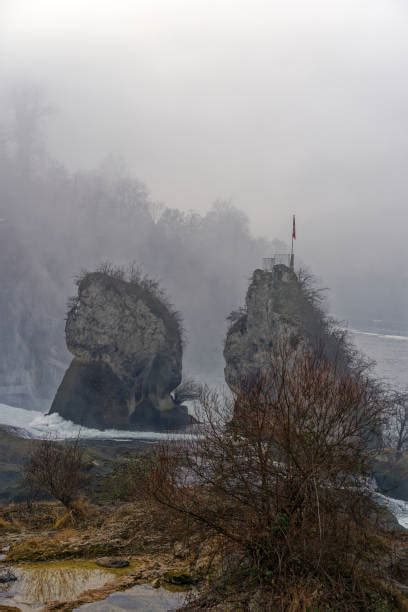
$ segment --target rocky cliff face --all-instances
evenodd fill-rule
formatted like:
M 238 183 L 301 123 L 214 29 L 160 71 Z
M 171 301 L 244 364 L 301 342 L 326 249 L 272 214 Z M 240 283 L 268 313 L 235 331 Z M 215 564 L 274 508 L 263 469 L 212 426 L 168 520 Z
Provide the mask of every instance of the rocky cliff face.
M 345 359 L 341 346 L 341 339 L 331 330 L 311 293 L 294 272 L 284 265 L 276 265 L 272 271 L 255 270 L 246 297 L 246 306 L 241 312 L 230 315 L 233 322 L 227 334 L 224 351 L 226 382 L 233 391 L 237 392 L 242 381 L 250 379 L 270 363 L 271 350 L 283 333 L 296 341 L 305 341 L 316 346 L 322 346 L 330 359 Z
M 140 282 L 131 282 L 104 272 L 86 274 L 78 284 L 78 297 L 74 300 L 66 321 L 66 337 L 67 347 L 74 357 L 58 390 L 50 411 L 87 427 L 156 430 L 184 427 L 190 420 L 185 407 L 176 404 L 170 394 L 181 382 L 182 360 L 182 340 L 177 317 L 156 294 Z

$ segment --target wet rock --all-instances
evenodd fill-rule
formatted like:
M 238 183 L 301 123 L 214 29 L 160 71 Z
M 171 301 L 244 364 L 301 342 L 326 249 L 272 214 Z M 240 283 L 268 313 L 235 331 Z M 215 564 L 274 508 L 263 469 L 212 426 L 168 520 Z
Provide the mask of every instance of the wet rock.
M 397 461 L 393 452 L 386 452 L 377 457 L 373 467 L 373 475 L 380 491 L 386 495 L 391 495 L 395 498 L 408 501 L 408 454 L 404 453 Z
M 10 570 L 5 570 L 0 572 L 0 584 L 6 584 L 8 583 L 17 581 L 17 576 Z
M 101 557 L 96 560 L 96 564 L 103 567 L 110 568 L 124 568 L 129 566 L 129 561 L 125 559 L 112 557 Z
M 406 533 L 406 529 L 398 522 L 398 520 L 391 510 L 387 508 L 379 508 L 375 513 L 375 519 L 374 521 L 382 530 L 393 533 Z
M 196 581 L 190 574 L 186 573 L 166 572 L 164 576 L 165 581 L 171 584 L 176 585 L 193 585 Z

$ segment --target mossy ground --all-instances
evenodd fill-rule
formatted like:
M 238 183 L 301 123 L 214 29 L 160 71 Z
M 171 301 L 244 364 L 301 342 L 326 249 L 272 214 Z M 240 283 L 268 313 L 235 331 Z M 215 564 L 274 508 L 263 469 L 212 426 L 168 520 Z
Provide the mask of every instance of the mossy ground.
M 39 572 L 44 573 L 62 570 L 68 574 L 71 570 L 102 571 L 110 578 L 101 588 L 93 589 L 74 601 L 56 602 L 46 610 L 70 610 L 79 604 L 95 601 L 107 597 L 110 593 L 139 584 L 158 582 L 163 588 L 176 592 L 187 590 L 197 581 L 194 572 L 194 556 L 186 549 L 182 556 L 174 553 L 174 536 L 163 528 L 154 532 L 146 526 L 148 520 L 143 503 L 113 503 L 109 505 L 89 506 L 89 515 L 85 516 L 74 526 L 56 528 L 56 517 L 63 516 L 65 511 L 59 504 L 50 502 L 36 502 L 29 508 L 24 504 L 14 503 L 1 509 L 1 513 L 10 517 L 10 527 L 0 532 L 0 549 L 7 550 L 4 564 L 27 574 Z M 129 566 L 120 569 L 102 568 L 96 564 L 96 559 L 103 556 L 114 556 L 129 560 Z M 11 520 L 19 520 L 18 532 L 11 528 Z M 185 584 L 173 584 L 179 576 L 183 577 Z

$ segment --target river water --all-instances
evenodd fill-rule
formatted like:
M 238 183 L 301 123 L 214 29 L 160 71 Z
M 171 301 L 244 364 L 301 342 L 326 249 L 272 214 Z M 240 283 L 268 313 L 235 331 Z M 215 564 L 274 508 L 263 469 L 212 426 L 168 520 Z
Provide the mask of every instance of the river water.
M 74 601 L 80 597 L 83 593 L 99 589 L 112 582 L 120 575 L 121 571 L 100 568 L 92 561 L 74 559 L 74 560 L 20 564 L 10 568 L 17 580 L 0 585 L 0 609 L 8 610 L 17 609 L 23 612 L 42 612 L 50 602 L 65 602 Z M 122 592 L 113 593 L 103 600 L 80 606 L 76 609 L 97 612 L 112 612 L 128 610 L 135 610 L 157 612 L 165 612 L 179 608 L 185 600 L 185 593 L 169 591 L 162 587 L 157 589 L 147 584 L 135 586 Z M 10 567 L 0 565 L 0 570 L 4 572 Z
M 125 611 L 156 612 L 173 611 L 181 607 L 185 600 L 185 595 L 181 593 L 169 592 L 162 588 L 156 589 L 149 585 L 139 585 L 122 592 L 117 592 L 110 595 L 105 600 L 81 606 L 73 611 L 80 610 L 91 612 L 120 612 Z
M 41 594 L 36 593 L 33 587 L 36 583 L 29 571 L 15 583 L 0 591 L 0 604 L 16 605 L 22 610 L 42 610 L 41 602 L 50 599 L 66 599 L 68 594 L 64 590 L 69 589 L 69 596 L 76 595 L 78 589 L 90 588 L 104 583 L 109 575 L 95 569 L 78 568 L 63 572 L 64 580 L 60 582 L 58 570 L 43 567 L 40 580 L 37 581 L 41 588 Z M 358 349 L 368 357 L 376 362 L 374 370 L 377 376 L 396 387 L 405 388 L 408 384 L 408 336 L 353 329 L 349 330 L 352 339 Z M 92 612 L 109 612 L 129 610 L 151 610 L 162 611 L 177 608 L 182 602 L 182 595 L 167 592 L 162 589 L 156 590 L 148 585 L 140 585 L 125 592 L 112 594 L 106 600 L 83 606 L 77 609 Z M 0 424 L 17 428 L 21 435 L 40 438 L 52 433 L 64 438 L 75 437 L 78 433 L 78 427 L 56 415 L 46 416 L 42 413 L 21 409 L 0 404 Z M 126 432 L 113 430 L 102 432 L 96 430 L 81 428 L 81 437 L 91 439 L 146 439 L 155 440 L 165 437 L 165 434 L 138 432 Z M 408 529 L 408 503 L 379 495 L 379 501 L 389 508 L 397 518 L 400 524 Z M 44 580 L 44 569 L 49 572 L 49 579 Z
M 380 378 L 396 386 L 403 388 L 408 387 L 408 336 L 367 331 L 354 330 L 350 329 L 350 335 L 357 348 L 368 357 L 376 362 L 375 371 Z
M 23 409 L 0 404 L 0 425 L 19 428 L 21 435 L 38 438 L 54 435 L 64 438 L 77 438 L 79 431 L 82 439 L 111 439 L 115 440 L 130 439 L 158 440 L 169 436 L 165 434 L 154 432 L 127 432 L 115 430 L 101 431 L 77 426 L 55 414 L 48 416 L 41 412 Z M 376 362 L 374 370 L 377 376 L 395 386 L 403 388 L 408 386 L 408 336 L 350 329 L 350 335 L 357 348 L 368 357 Z M 171 434 L 172 438 L 177 439 L 183 435 Z

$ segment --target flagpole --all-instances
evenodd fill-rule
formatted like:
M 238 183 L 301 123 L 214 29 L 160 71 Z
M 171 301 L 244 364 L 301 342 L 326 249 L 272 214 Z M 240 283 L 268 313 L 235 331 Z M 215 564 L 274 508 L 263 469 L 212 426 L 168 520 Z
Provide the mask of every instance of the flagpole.
M 292 222 L 292 234 L 291 245 L 291 249 L 290 266 L 291 270 L 294 270 L 294 247 L 295 227 L 295 215 L 293 215 Z

